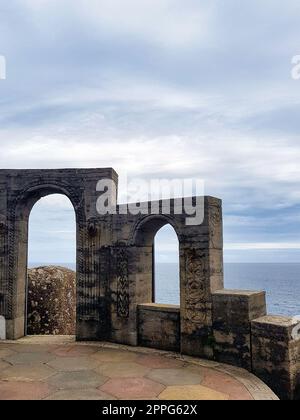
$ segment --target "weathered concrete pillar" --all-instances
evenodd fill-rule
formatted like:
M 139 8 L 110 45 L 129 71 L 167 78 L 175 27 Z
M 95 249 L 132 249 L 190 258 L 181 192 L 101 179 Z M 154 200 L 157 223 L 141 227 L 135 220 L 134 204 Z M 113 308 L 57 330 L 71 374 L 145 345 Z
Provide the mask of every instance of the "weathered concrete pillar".
M 300 337 L 299 332 L 300 326 L 298 321 L 292 318 L 279 316 L 265 316 L 252 321 L 252 357 L 253 373 L 263 380 L 281 399 L 290 400 L 300 400 Z
M 220 362 L 226 363 L 241 367 L 246 369 L 251 370 L 251 321 L 256 318 L 266 315 L 266 305 L 265 292 L 255 292 L 235 290 L 221 290 L 213 293 L 212 297 L 213 301 L 213 324 L 214 346 L 214 357 Z

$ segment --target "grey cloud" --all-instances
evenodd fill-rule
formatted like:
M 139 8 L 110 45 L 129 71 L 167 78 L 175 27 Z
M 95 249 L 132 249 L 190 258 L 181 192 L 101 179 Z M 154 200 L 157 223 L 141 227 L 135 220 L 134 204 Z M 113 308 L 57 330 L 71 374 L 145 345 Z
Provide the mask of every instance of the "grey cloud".
M 299 233 L 295 207 L 300 200 L 300 195 L 297 191 L 300 180 L 298 165 L 300 155 L 298 114 L 300 85 L 290 79 L 290 62 L 292 55 L 299 54 L 299 4 L 291 0 L 284 2 L 251 0 L 239 4 L 233 0 L 196 1 L 144 0 L 142 9 L 140 0 L 128 0 L 126 9 L 122 0 L 90 0 L 88 9 L 85 1 L 53 0 L 13 0 L 0 5 L 0 53 L 7 56 L 8 77 L 5 82 L 0 81 L 0 167 L 114 166 L 120 171 L 130 168 L 132 175 L 171 177 L 197 176 L 206 179 L 206 193 L 223 197 L 225 215 L 251 219 L 252 230 L 247 224 L 236 226 L 229 221 L 225 226 L 226 240 L 234 242 L 294 240 Z M 37 216 L 35 224 L 38 231 L 45 219 L 68 225 L 69 214 L 44 211 Z M 279 209 L 282 222 L 271 232 L 274 219 L 273 209 Z

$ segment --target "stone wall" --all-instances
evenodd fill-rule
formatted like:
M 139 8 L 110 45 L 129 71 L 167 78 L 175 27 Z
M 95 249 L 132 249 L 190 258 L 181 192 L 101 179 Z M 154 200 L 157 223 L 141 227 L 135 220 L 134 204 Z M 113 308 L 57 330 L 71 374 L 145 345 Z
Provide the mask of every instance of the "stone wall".
M 299 330 L 300 328 L 299 321 L 292 318 L 279 316 L 265 316 L 252 321 L 251 327 L 252 329 L 252 353 L 253 373 L 263 380 L 282 399 L 287 399 L 300 400 L 300 337 Z
M 2 316 L 0 316 L 0 340 L 5 340 L 6 338 L 6 325 L 5 318 Z
M 220 290 L 212 294 L 213 300 L 213 321 L 214 343 L 214 358 L 220 362 L 227 363 L 242 367 L 251 371 L 252 365 L 251 344 L 251 321 L 259 317 L 266 315 L 266 299 L 265 292 L 246 291 L 238 290 Z
M 153 348 L 170 351 L 180 351 L 180 307 L 173 305 L 151 304 L 147 304 L 143 305 L 138 305 L 138 344 L 141 346 Z

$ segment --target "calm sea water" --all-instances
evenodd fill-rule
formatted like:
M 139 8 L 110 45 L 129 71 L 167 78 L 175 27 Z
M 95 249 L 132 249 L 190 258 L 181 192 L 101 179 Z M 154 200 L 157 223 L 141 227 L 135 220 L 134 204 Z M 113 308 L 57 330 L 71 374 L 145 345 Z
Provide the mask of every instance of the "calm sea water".
M 234 264 L 225 264 L 225 287 L 231 289 L 258 290 L 265 290 L 267 294 L 268 313 L 272 314 L 293 316 L 300 315 L 300 264 L 294 263 L 263 264 L 259 263 L 238 263 Z M 178 264 L 166 263 L 156 265 L 156 301 L 162 303 L 179 304 L 179 281 Z M 62 265 L 75 270 L 75 264 L 52 264 L 55 265 Z M 31 266 L 44 265 L 50 264 L 31 264 Z
M 281 264 L 239 263 L 233 264 L 227 263 L 225 266 L 224 278 L 225 284 L 225 288 L 232 289 L 255 290 L 265 290 L 267 293 L 267 307 L 270 314 L 294 316 L 295 315 L 300 315 L 300 264 Z M 157 302 L 178 304 L 179 300 L 178 271 L 177 264 L 158 264 L 156 274 L 156 298 Z

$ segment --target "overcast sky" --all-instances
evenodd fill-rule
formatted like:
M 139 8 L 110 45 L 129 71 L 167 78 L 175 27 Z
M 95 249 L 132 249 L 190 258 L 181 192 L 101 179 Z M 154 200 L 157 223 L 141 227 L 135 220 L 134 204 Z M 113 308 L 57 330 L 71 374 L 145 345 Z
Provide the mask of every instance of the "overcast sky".
M 205 179 L 206 193 L 222 198 L 224 203 L 225 261 L 300 261 L 300 81 L 291 79 L 292 57 L 300 54 L 300 2 L 296 0 L 201 0 L 12 0 L 0 3 L 0 54 L 7 58 L 7 80 L 0 80 L 0 168 L 114 167 L 119 172 L 128 170 L 132 176 L 177 177 L 198 177 Z M 31 218 L 31 260 L 64 261 L 73 259 L 74 217 L 68 201 L 55 197 L 46 199 L 34 208 Z M 161 247 L 161 260 L 172 260 L 170 232 Z

